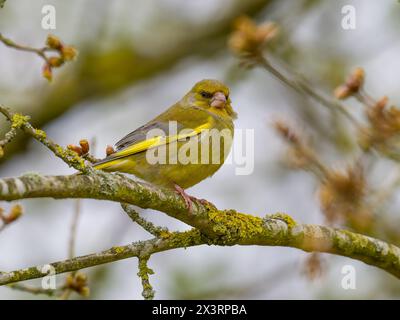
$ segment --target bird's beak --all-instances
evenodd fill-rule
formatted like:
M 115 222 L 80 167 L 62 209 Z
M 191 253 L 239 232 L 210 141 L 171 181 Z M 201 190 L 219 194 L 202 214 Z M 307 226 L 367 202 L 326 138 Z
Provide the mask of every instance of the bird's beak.
M 216 92 L 213 96 L 211 100 L 211 102 L 210 106 L 213 107 L 219 108 L 221 109 L 225 107 L 227 101 L 225 96 L 224 93 L 220 92 Z

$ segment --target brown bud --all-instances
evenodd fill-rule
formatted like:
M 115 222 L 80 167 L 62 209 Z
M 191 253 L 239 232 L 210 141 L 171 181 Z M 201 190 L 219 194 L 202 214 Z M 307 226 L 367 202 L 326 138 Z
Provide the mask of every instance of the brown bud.
M 3 146 L 0 146 L 0 157 L 1 159 L 4 155 L 4 151 Z
M 87 275 L 83 273 L 77 273 L 75 277 L 75 281 L 77 286 L 81 286 L 86 284 L 87 282 Z
M 62 46 L 62 43 L 60 39 L 54 35 L 50 34 L 49 34 L 46 41 L 47 46 L 53 49 L 60 50 Z
M 351 94 L 351 92 L 349 88 L 345 85 L 342 85 L 338 87 L 334 90 L 334 95 L 337 99 L 341 99 L 341 100 L 346 98 L 350 96 Z
M 109 145 L 107 145 L 106 150 L 106 155 L 109 156 L 114 153 L 115 153 L 115 151 L 113 147 Z
M 348 77 L 345 83 L 336 88 L 334 92 L 335 97 L 339 99 L 344 99 L 349 97 L 356 93 L 360 90 L 364 83 L 365 75 L 365 73 L 363 69 L 359 67 L 357 67 Z
M 82 155 L 83 154 L 82 149 L 81 147 L 71 144 L 67 146 L 68 149 L 78 154 L 78 155 Z
M 64 59 L 60 57 L 50 57 L 48 60 L 49 65 L 52 67 L 59 67 L 64 63 Z
M 66 280 L 65 284 L 67 288 L 73 288 L 74 286 L 74 279 L 73 275 L 69 274 L 68 274 L 66 278 Z
M 229 38 L 228 45 L 233 52 L 240 55 L 257 54 L 268 41 L 276 36 L 278 30 L 277 26 L 273 23 L 269 22 L 258 25 L 254 24 L 256 23 L 247 16 L 241 16 L 235 20 L 234 27 L 234 31 Z
M 50 64 L 46 63 L 43 67 L 42 72 L 43 77 L 47 79 L 50 83 L 52 80 L 53 75 L 52 72 L 52 68 Z
M 247 41 L 245 37 L 240 33 L 235 33 L 229 38 L 228 43 L 228 47 L 234 52 L 238 54 L 242 54 L 242 53 L 247 51 Z
M 360 89 L 364 82 L 365 74 L 364 70 L 362 68 L 358 67 L 352 72 L 352 73 L 346 82 L 347 87 L 351 90 L 351 91 L 356 92 Z
M 386 106 L 388 102 L 388 98 L 389 97 L 385 96 L 383 97 L 379 100 L 378 101 L 377 100 L 376 107 L 380 109 L 384 109 Z
M 75 59 L 78 53 L 76 49 L 74 47 L 70 46 L 64 46 L 61 48 L 61 52 L 62 58 L 66 61 L 70 61 Z
M 258 26 L 257 30 L 256 31 L 256 37 L 258 41 L 263 42 L 268 41 L 274 38 L 278 33 L 278 28 L 276 24 L 271 22 L 267 22 Z
M 5 224 L 8 224 L 16 220 L 23 214 L 23 210 L 21 205 L 18 204 L 12 207 L 10 212 L 8 216 L 3 216 L 3 220 Z
M 82 151 L 82 154 L 86 154 L 88 153 L 90 148 L 89 143 L 86 139 L 83 139 L 79 141 L 80 146 Z
M 275 121 L 274 124 L 274 126 L 277 131 L 281 136 L 287 140 L 292 143 L 297 143 L 299 142 L 299 138 L 296 134 L 287 124 L 282 121 Z
M 82 295 L 84 297 L 89 297 L 90 295 L 90 288 L 86 286 L 85 286 L 81 288 L 80 287 L 79 294 Z

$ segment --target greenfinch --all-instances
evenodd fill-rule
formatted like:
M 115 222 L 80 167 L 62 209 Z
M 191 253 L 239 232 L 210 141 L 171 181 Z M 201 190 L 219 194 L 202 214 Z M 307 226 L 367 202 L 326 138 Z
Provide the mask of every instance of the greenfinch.
M 237 117 L 232 108 L 228 87 L 219 81 L 206 79 L 196 83 L 193 87 L 183 98 L 157 117 L 127 135 L 117 142 L 115 152 L 93 165 L 95 169 L 113 172 L 122 172 L 134 175 L 158 186 L 172 188 L 182 196 L 191 211 L 192 206 L 191 197 L 186 194 L 185 189 L 195 185 L 208 177 L 212 176 L 223 164 L 230 151 L 234 134 L 234 127 L 233 120 Z M 219 137 L 215 138 L 215 133 L 223 133 Z

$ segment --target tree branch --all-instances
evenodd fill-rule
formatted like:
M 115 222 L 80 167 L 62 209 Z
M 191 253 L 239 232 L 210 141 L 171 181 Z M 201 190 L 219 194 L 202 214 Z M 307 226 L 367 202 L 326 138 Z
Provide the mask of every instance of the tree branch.
M 62 148 L 62 147 L 49 139 L 44 131 L 34 128 L 29 122 L 30 117 L 17 113 L 13 112 L 8 108 L 0 104 L 0 111 L 7 119 L 11 124 L 11 129 L 20 129 L 44 145 L 50 150 L 58 157 L 62 159 L 65 163 L 74 168 L 82 172 L 90 172 L 91 168 L 86 166 L 83 159 L 76 153 L 70 150 Z
M 31 135 L 47 147 L 57 156 L 63 159 L 67 164 L 78 168 L 86 174 L 77 174 L 66 176 L 43 176 L 31 173 L 15 178 L 0 179 L 0 200 L 10 201 L 31 198 L 51 197 L 56 199 L 87 198 L 120 202 L 128 211 L 128 215 L 132 213 L 128 205 L 134 205 L 144 208 L 149 208 L 161 211 L 174 218 L 186 223 L 195 228 L 185 233 L 154 232 L 160 237 L 126 246 L 112 248 L 101 253 L 69 259 L 51 264 L 58 274 L 132 257 L 139 257 L 139 269 L 144 287 L 145 298 L 151 298 L 153 292 L 148 281 L 148 272 L 145 258 L 156 252 L 172 249 L 204 244 L 225 246 L 242 245 L 285 246 L 312 252 L 325 252 L 344 256 L 359 260 L 382 269 L 400 278 L 400 248 L 382 241 L 348 231 L 313 225 L 299 225 L 287 215 L 281 214 L 269 216 L 264 219 L 230 210 L 219 210 L 213 206 L 195 200 L 190 214 L 184 200 L 172 190 L 160 188 L 145 182 L 133 180 L 121 174 L 113 174 L 94 170 L 85 166 L 82 158 L 74 153 L 70 154 L 46 137 L 45 133 L 32 127 L 28 121 L 29 117 L 14 113 L 0 105 L 0 110 L 12 124 L 12 128 L 19 128 Z M 0 285 L 46 276 L 37 266 L 0 274 Z M 148 230 L 149 224 L 139 219 L 140 224 Z M 134 216 L 134 220 L 139 220 Z
M 301 94 L 305 95 L 309 97 L 323 106 L 328 108 L 332 110 L 339 110 L 352 124 L 358 128 L 360 127 L 360 125 L 354 116 L 349 112 L 347 108 L 336 100 L 326 96 L 313 88 L 311 84 L 307 81 L 306 81 L 304 77 L 293 71 L 289 72 L 289 68 L 285 64 L 275 56 L 275 60 L 279 61 L 282 68 L 284 65 L 286 74 L 273 65 L 263 56 L 259 55 L 256 60 L 260 66 L 269 72 L 283 83 L 295 91 Z
M 150 275 L 154 274 L 153 270 L 148 267 L 147 264 L 149 259 L 149 255 L 144 257 L 140 256 L 139 255 L 138 264 L 139 271 L 137 275 L 140 277 L 142 284 L 143 288 L 142 295 L 143 296 L 145 300 L 151 300 L 154 298 L 155 292 L 152 287 L 149 280 L 149 275 Z
M 56 295 L 57 291 L 58 290 L 49 289 L 45 289 L 38 287 L 32 287 L 20 284 L 12 283 L 13 284 L 9 284 L 8 287 L 14 290 L 17 290 L 25 292 L 36 295 L 43 294 L 51 297 L 52 296 Z
M 297 224 L 289 216 L 282 214 L 269 216 L 264 219 L 230 210 L 220 210 L 195 202 L 191 214 L 187 212 L 185 202 L 172 190 L 159 188 L 147 183 L 136 181 L 122 175 L 102 172 L 94 172 L 88 175 L 50 176 L 42 176 L 35 174 L 29 174 L 16 178 L 0 179 L 0 200 L 8 201 L 29 198 L 49 197 L 58 199 L 71 198 L 88 198 L 115 201 L 121 203 L 126 203 L 161 211 L 196 228 L 185 233 L 171 233 L 160 239 L 156 238 L 122 247 L 112 248 L 104 252 L 62 261 L 52 264 L 58 274 L 136 256 L 143 256 L 166 250 L 203 244 L 226 245 L 244 245 L 287 246 L 311 252 L 325 252 L 353 258 L 382 269 L 400 278 L 400 248 L 379 240 L 344 230 L 339 230 L 322 226 Z M 0 284 L 3 284 L 45 276 L 35 267 L 0 275 Z
M 147 256 L 153 253 L 187 246 L 188 247 L 203 244 L 201 233 L 197 230 L 191 230 L 186 232 L 180 232 L 172 233 L 167 239 L 159 239 L 155 238 L 150 240 L 138 242 L 123 246 L 119 246 L 113 247 L 100 253 L 91 254 L 49 264 L 54 268 L 56 274 L 76 271 L 85 268 L 95 266 L 120 260 L 132 257 Z M 43 277 L 48 274 L 41 272 L 43 266 L 35 266 L 29 268 L 8 272 L 4 272 L 0 273 L 0 285 L 3 285 L 16 282 Z
M 160 227 L 155 225 L 151 222 L 146 220 L 140 216 L 133 206 L 126 204 L 121 204 L 122 208 L 127 214 L 131 219 L 131 220 L 135 222 L 139 225 L 145 230 L 156 237 L 162 237 L 166 235 L 168 235 L 169 232 L 167 228 Z
M 47 47 L 40 48 L 36 48 L 28 46 L 22 45 L 16 43 L 12 40 L 8 38 L 7 38 L 0 33 L 0 42 L 9 47 L 20 51 L 31 52 L 36 54 L 40 57 L 46 62 L 49 62 L 49 60 L 45 53 L 51 49 Z

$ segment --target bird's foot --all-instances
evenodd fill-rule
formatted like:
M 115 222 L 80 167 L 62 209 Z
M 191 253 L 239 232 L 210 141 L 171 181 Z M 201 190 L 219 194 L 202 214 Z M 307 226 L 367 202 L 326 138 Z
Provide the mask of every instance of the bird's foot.
M 189 211 L 189 213 L 192 213 L 193 211 L 193 202 L 197 202 L 203 205 L 203 206 L 210 207 L 214 209 L 217 209 L 215 205 L 212 203 L 204 199 L 199 199 L 193 196 L 188 195 L 183 188 L 176 184 L 174 184 L 175 191 L 183 198 L 187 207 Z
M 196 201 L 200 203 L 204 206 L 208 207 L 212 207 L 213 209 L 217 209 L 215 205 L 207 200 L 205 199 L 199 199 L 195 197 L 191 196 L 190 195 L 191 200 Z
M 194 197 L 189 196 L 185 191 L 185 190 L 178 185 L 176 184 L 174 184 L 175 191 L 184 199 L 186 206 L 188 209 L 189 213 L 192 213 L 193 211 L 193 205 L 192 200 Z

